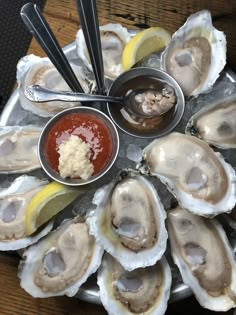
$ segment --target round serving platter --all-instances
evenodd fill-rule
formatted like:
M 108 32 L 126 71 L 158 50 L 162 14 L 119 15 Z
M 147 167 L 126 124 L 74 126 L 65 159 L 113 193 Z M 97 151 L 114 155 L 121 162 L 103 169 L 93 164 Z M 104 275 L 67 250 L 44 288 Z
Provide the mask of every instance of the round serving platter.
M 114 166 L 106 176 L 99 182 L 97 187 L 107 183 L 123 169 L 128 168 L 134 168 L 141 154 L 142 150 L 147 144 L 151 142 L 151 139 L 136 138 L 118 130 L 121 144 L 117 160 Z M 50 118 L 43 118 L 23 109 L 20 104 L 18 88 L 12 94 L 4 108 L 4 109 L 0 117 L 0 126 L 11 125 L 26 125 L 30 124 L 34 125 L 43 126 Z M 169 253 L 167 251 L 167 258 L 169 261 L 172 269 L 173 281 L 170 301 L 172 302 L 183 299 L 192 294 L 192 293 L 188 286 L 183 283 L 176 266 L 173 263 Z M 96 275 L 94 275 L 82 286 L 76 296 L 80 299 L 93 303 L 101 304 L 98 288 L 96 281 Z M 76 211 L 76 206 L 71 210 L 70 208 L 70 213 L 77 214 L 83 213 L 83 209 L 91 206 L 91 201 L 94 191 L 89 191 L 79 203 L 79 212 Z M 79 62 L 75 52 L 76 44 L 73 42 L 63 48 L 66 55 L 69 60 L 75 63 Z M 165 187 L 158 181 L 157 186 L 158 191 L 165 206 L 170 204 L 172 196 L 167 192 Z M 230 70 L 223 72 L 222 81 L 227 82 L 236 82 L 236 74 Z M 185 115 L 182 122 L 174 129 L 177 131 L 183 132 L 189 115 Z M 7 177 L 5 174 L 2 178 L 0 174 L 1 182 L 6 181 L 7 183 Z M 64 219 L 66 216 L 64 212 L 59 219 L 59 221 Z M 43 171 L 41 171 L 40 177 L 44 176 Z M 131 31 L 131 35 L 135 34 L 135 31 Z M 100 105 L 96 104 L 95 107 L 99 108 Z M 40 174 L 38 170 L 36 174 Z

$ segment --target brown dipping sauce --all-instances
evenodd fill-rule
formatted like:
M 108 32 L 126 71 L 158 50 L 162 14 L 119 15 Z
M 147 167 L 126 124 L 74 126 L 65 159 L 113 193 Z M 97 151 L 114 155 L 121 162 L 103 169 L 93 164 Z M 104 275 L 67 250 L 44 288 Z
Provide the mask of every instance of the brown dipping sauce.
M 58 150 L 59 146 L 63 141 L 68 140 L 71 135 L 76 135 L 84 141 L 90 144 L 91 152 L 91 161 L 94 167 L 94 174 L 98 173 L 106 166 L 109 161 L 112 154 L 112 137 L 109 130 L 102 121 L 95 116 L 90 114 L 75 114 L 70 114 L 57 121 L 50 131 L 46 139 L 45 144 L 45 156 L 48 161 L 50 165 L 55 171 L 59 173 L 58 169 L 59 161 L 59 155 Z
M 119 126 L 127 132 L 133 134 L 140 136 L 151 135 L 155 136 L 158 130 L 162 130 L 166 128 L 174 118 L 176 114 L 177 108 L 177 103 L 167 112 L 160 116 L 156 116 L 151 118 L 144 118 L 136 117 L 135 115 L 129 114 L 125 107 L 119 104 L 113 105 L 109 105 L 109 110 L 113 119 L 117 122 Z M 113 96 L 121 96 L 126 95 L 129 90 L 138 89 L 140 88 L 155 89 L 160 92 L 164 87 L 168 83 L 162 80 L 153 77 L 140 76 L 131 79 L 114 92 Z

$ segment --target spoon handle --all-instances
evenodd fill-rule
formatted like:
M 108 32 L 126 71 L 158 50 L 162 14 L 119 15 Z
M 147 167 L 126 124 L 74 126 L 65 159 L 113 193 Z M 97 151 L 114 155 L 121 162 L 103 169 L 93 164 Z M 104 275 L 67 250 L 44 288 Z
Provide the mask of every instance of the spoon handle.
M 123 98 L 121 97 L 116 97 L 99 95 L 95 95 L 75 92 L 67 91 L 53 91 L 42 87 L 38 85 L 30 85 L 32 86 L 28 86 L 25 90 L 25 95 L 30 101 L 37 102 L 61 101 L 70 102 L 79 102 L 77 101 L 86 102 L 90 102 L 94 101 L 107 102 L 119 103 L 123 104 Z
M 83 89 L 73 71 L 66 57 L 58 43 L 55 37 L 46 20 L 40 11 L 36 4 L 30 3 L 26 3 L 22 8 L 20 13 L 23 21 L 29 30 L 33 35 L 42 48 L 56 68 L 73 91 L 77 91 L 84 92 Z
M 78 11 L 80 18 L 81 25 L 83 32 L 86 44 L 89 54 L 93 69 L 94 74 L 98 89 L 98 93 L 103 94 L 105 90 L 104 77 L 104 70 L 101 43 L 99 26 L 96 3 L 96 0 L 76 0 Z

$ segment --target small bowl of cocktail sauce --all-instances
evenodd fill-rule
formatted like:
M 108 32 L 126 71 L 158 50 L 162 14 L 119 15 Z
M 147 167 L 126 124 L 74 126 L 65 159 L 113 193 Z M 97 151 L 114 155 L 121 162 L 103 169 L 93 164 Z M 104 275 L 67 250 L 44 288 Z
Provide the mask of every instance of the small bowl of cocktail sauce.
M 39 141 L 38 150 L 39 160 L 44 171 L 54 180 L 63 184 L 73 186 L 78 186 L 92 183 L 107 173 L 114 163 L 116 159 L 119 149 L 119 138 L 117 130 L 114 124 L 108 116 L 96 109 L 83 106 L 67 109 L 59 113 L 49 120 L 42 132 Z M 59 169 L 59 149 L 61 144 L 67 142 L 72 135 L 80 138 L 85 143 L 89 145 L 91 151 L 90 160 L 93 166 L 93 174 L 86 179 L 78 177 L 73 178 L 69 177 L 61 177 Z
M 147 67 L 137 67 L 123 73 L 112 82 L 107 95 L 114 96 L 123 96 L 132 91 L 138 89 L 153 89 L 157 91 L 161 91 L 166 88 L 173 89 L 176 100 L 175 105 L 168 111 L 162 115 L 149 118 L 135 116 L 134 114 L 130 114 L 126 107 L 120 104 L 107 103 L 108 113 L 116 125 L 123 131 L 133 136 L 143 138 L 153 138 L 160 137 L 172 131 L 180 121 L 183 115 L 185 106 L 185 99 L 182 90 L 176 81 L 168 74 L 161 70 Z

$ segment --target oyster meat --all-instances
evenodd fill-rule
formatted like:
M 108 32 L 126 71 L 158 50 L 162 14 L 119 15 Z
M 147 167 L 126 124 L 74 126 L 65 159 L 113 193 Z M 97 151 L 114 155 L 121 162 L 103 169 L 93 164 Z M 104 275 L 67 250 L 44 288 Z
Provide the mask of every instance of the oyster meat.
M 121 62 L 123 50 L 127 42 L 130 40 L 131 36 L 126 28 L 119 24 L 114 24 L 110 23 L 100 27 L 100 32 L 102 52 L 103 56 L 104 70 L 105 76 L 111 79 L 114 79 L 123 72 L 123 70 Z M 80 29 L 77 33 L 76 37 L 77 53 L 84 63 L 87 68 L 92 72 L 92 67 L 85 41 L 82 29 Z
M 212 23 L 211 12 L 204 10 L 191 15 L 186 22 L 172 37 L 170 42 L 162 54 L 161 59 L 161 63 L 162 69 L 171 75 L 180 85 L 185 95 L 197 95 L 209 89 L 215 82 L 226 63 L 226 39 L 224 33 L 219 31 L 213 27 Z
M 8 174 L 13 173 L 22 173 L 34 170 L 40 168 L 40 163 L 38 158 L 37 149 L 39 137 L 42 130 L 42 127 L 30 126 L 0 126 L 0 173 L 4 173 Z
M 60 90 L 65 91 L 70 89 L 69 87 L 57 70 L 52 64 L 48 58 L 41 58 L 34 55 L 28 55 L 19 60 L 17 67 L 17 79 L 19 91 L 20 99 L 21 106 L 26 110 L 28 110 L 40 116 L 45 117 L 49 117 L 54 115 L 64 109 L 71 107 L 77 106 L 80 104 L 77 102 L 66 102 L 58 101 L 41 103 L 39 102 L 32 102 L 27 99 L 24 93 L 25 88 L 30 85 L 40 85 L 46 88 L 53 90 Z M 82 71 L 82 67 L 71 63 L 71 66 L 75 73 L 79 81 L 85 92 L 89 92 L 89 84 Z
M 119 179 L 106 186 L 99 189 L 96 193 L 93 201 L 97 206 L 96 210 L 91 212 L 88 221 L 90 228 L 90 232 L 96 239 L 101 246 L 121 263 L 126 270 L 130 270 L 155 264 L 162 256 L 166 248 L 167 234 L 165 226 L 165 220 L 166 216 L 165 211 L 155 188 L 149 180 L 135 172 L 131 171 L 123 171 Z
M 169 211 L 167 220 L 169 237 L 170 239 L 172 256 L 180 271 L 184 282 L 191 288 L 202 307 L 215 311 L 226 311 L 236 306 L 236 267 L 232 250 L 230 246 L 224 231 L 220 224 L 214 219 L 208 219 L 194 215 L 182 208 L 178 207 Z
M 164 256 L 155 265 L 144 268 L 139 268 L 132 271 L 126 271 L 113 257 L 108 254 L 105 254 L 102 260 L 102 264 L 98 271 L 98 284 L 100 289 L 99 294 L 102 302 L 108 313 L 108 314 L 125 315 L 139 314 L 154 315 L 160 315 L 164 314 L 167 307 L 167 303 L 170 295 L 171 279 L 171 272 L 167 262 Z
M 48 183 L 46 180 L 40 180 L 32 176 L 22 175 L 14 180 L 12 184 L 7 188 L 1 190 L 0 193 L 0 250 L 17 250 L 21 248 L 24 248 L 35 242 L 50 231 L 52 227 L 52 223 L 48 225 L 42 230 L 38 233 L 34 235 L 30 236 L 26 236 L 25 229 L 25 212 L 30 201 L 35 194 L 42 189 L 42 187 Z
M 89 276 L 97 270 L 101 263 L 103 251 L 99 245 L 95 241 L 94 237 L 88 234 L 88 227 L 85 222 L 81 222 L 79 218 L 64 221 L 58 229 L 52 232 L 36 244 L 28 248 L 24 253 L 23 258 L 19 267 L 19 274 L 21 287 L 34 297 L 46 297 L 63 295 L 74 296 L 77 292 L 80 286 L 86 281 Z
M 216 147 L 223 149 L 236 148 L 236 94 L 219 100 L 215 103 L 210 104 L 205 106 L 198 112 L 192 116 L 187 125 L 186 129 L 186 133 L 196 136 L 210 144 Z
M 212 217 L 221 213 L 230 212 L 236 204 L 236 178 L 235 171 L 231 165 L 225 162 L 220 153 L 215 152 L 203 141 L 197 138 L 179 133 L 173 133 L 164 137 L 155 140 L 147 146 L 144 150 L 142 163 L 138 167 L 144 172 L 148 172 L 152 175 L 157 176 L 168 188 L 175 196 L 181 206 L 196 214 L 208 217 Z

